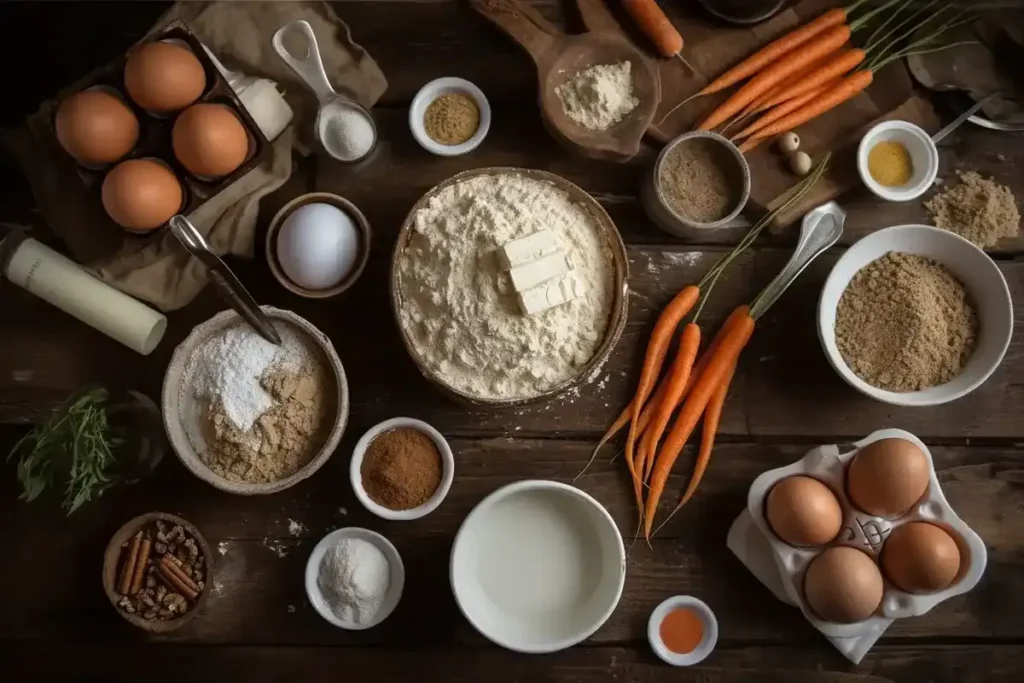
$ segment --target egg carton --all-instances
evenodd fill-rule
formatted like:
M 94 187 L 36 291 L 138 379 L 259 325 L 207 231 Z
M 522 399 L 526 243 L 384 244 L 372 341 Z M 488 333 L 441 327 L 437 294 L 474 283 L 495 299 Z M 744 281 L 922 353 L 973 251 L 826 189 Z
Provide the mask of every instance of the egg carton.
M 900 429 L 882 429 L 853 444 L 852 450 L 842 453 L 837 445 L 819 446 L 791 465 L 765 472 L 755 479 L 748 492 L 747 509 L 754 522 L 769 543 L 787 594 L 811 623 L 828 637 L 851 637 L 884 630 L 893 619 L 923 615 L 943 601 L 971 590 L 980 580 L 987 562 L 987 551 L 981 538 L 952 509 L 941 490 L 930 451 L 917 437 Z M 822 620 L 806 604 L 803 593 L 804 574 L 811 561 L 829 546 L 846 545 L 865 551 L 877 561 L 885 541 L 896 527 L 915 521 L 934 523 L 951 533 L 960 550 L 961 564 L 958 574 L 950 586 L 937 592 L 926 594 L 912 594 L 901 590 L 882 574 L 884 585 L 883 599 L 875 614 L 861 622 L 839 623 Z M 846 466 L 859 451 L 870 443 L 889 438 L 909 440 L 924 452 L 929 465 L 929 485 L 924 495 L 910 511 L 897 518 L 885 518 L 860 511 L 850 502 L 845 485 Z M 794 547 L 778 538 L 772 530 L 765 516 L 766 497 L 774 485 L 787 478 L 799 475 L 809 476 L 827 485 L 837 497 L 843 510 L 843 523 L 838 537 L 826 545 L 810 548 Z
M 183 167 L 174 156 L 171 144 L 171 133 L 176 114 L 154 114 L 147 112 L 132 101 L 124 86 L 123 75 L 127 55 L 123 55 L 89 73 L 42 106 L 47 127 L 42 141 L 59 169 L 61 188 L 68 188 L 65 196 L 92 231 L 103 231 L 96 239 L 117 249 L 126 237 L 137 240 L 146 238 L 134 236 L 111 219 L 103 208 L 100 191 L 104 177 L 118 162 L 99 167 L 80 164 L 63 149 L 57 138 L 55 124 L 56 113 L 63 99 L 81 91 L 93 88 L 102 89 L 117 95 L 132 111 L 139 122 L 139 139 L 134 148 L 119 161 L 142 158 L 154 158 L 169 166 L 183 186 L 184 202 L 179 212 L 187 216 L 251 171 L 270 155 L 270 143 L 197 37 L 184 22 L 176 19 L 157 34 L 144 38 L 141 42 L 170 41 L 182 44 L 193 52 L 202 65 L 206 76 L 206 89 L 196 102 L 224 104 L 233 110 L 245 128 L 249 139 L 249 149 L 246 159 L 240 167 L 226 176 L 214 179 L 196 176 Z M 147 233 L 147 237 L 164 230 L 160 229 Z

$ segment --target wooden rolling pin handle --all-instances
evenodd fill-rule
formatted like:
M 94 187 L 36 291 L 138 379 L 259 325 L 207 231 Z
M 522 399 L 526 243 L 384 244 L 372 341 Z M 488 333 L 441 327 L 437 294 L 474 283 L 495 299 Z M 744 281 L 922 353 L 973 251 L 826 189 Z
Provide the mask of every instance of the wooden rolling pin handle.
M 470 5 L 479 13 L 489 19 L 506 33 L 529 53 L 536 63 L 540 64 L 542 58 L 561 35 L 559 31 L 534 9 L 517 0 L 470 0 Z

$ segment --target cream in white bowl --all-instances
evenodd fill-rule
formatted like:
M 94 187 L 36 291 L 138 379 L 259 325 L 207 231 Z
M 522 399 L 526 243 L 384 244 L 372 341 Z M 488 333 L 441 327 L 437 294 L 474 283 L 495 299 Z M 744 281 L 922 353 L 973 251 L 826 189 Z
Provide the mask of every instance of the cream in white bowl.
M 887 228 L 866 236 L 849 248 L 832 269 L 820 296 L 818 310 L 818 330 L 821 343 L 829 362 L 846 382 L 865 395 L 886 403 L 905 406 L 926 406 L 943 404 L 965 396 L 985 382 L 999 365 L 1009 345 L 1013 326 L 1013 309 L 1007 282 L 993 260 L 970 242 L 950 232 L 923 225 L 906 225 Z M 973 353 L 958 375 L 951 382 L 914 392 L 894 392 L 875 387 L 858 377 L 846 363 L 838 348 L 835 336 L 836 313 L 840 299 L 856 273 L 869 264 L 890 252 L 909 253 L 929 258 L 947 267 L 963 286 L 978 315 L 978 330 Z
M 475 150 L 482 142 L 487 135 L 491 122 L 491 110 L 488 100 L 480 88 L 465 79 L 452 77 L 434 79 L 422 87 L 414 97 L 409 110 L 409 124 L 413 137 L 426 150 L 438 156 L 459 156 Z M 431 138 L 426 132 L 424 119 L 427 107 L 439 97 L 446 94 L 461 94 L 467 96 L 473 100 L 479 112 L 479 124 L 474 134 L 463 143 L 455 145 L 446 145 Z
M 899 202 L 912 200 L 924 194 L 932 185 L 936 178 L 939 166 L 939 157 L 937 147 L 926 131 L 914 124 L 899 120 L 881 122 L 869 130 L 860 141 L 857 154 L 858 171 L 864 184 L 877 196 L 886 200 Z M 912 165 L 912 171 L 910 179 L 902 185 L 894 187 L 885 186 L 875 180 L 869 170 L 868 158 L 871 150 L 875 145 L 882 142 L 897 142 L 907 149 Z
M 397 417 L 382 422 L 373 427 L 362 436 L 355 446 L 350 464 L 350 480 L 357 498 L 367 510 L 384 519 L 399 521 L 419 519 L 436 509 L 446 497 L 454 478 L 454 458 L 453 453 L 446 439 L 433 427 L 422 421 L 405 417 Z M 362 467 L 367 448 L 374 439 L 386 431 L 408 427 L 429 436 L 440 453 L 442 464 L 442 474 L 440 483 L 429 499 L 421 505 L 407 510 L 393 510 L 377 503 L 371 499 L 363 484 Z
M 612 614 L 621 596 L 625 575 L 625 553 L 621 536 L 608 511 L 590 495 L 564 483 L 528 479 L 505 486 L 487 496 L 466 518 L 456 537 L 451 557 L 450 575 L 455 600 L 468 621 L 484 636 L 507 649 L 527 653 L 548 653 L 571 647 L 592 635 Z
M 314 548 L 307 561 L 304 580 L 308 599 L 320 616 L 333 625 L 348 630 L 364 630 L 380 624 L 392 613 L 400 600 L 404 589 L 405 575 L 404 564 L 397 550 L 391 542 L 379 533 L 359 527 L 346 527 L 334 531 L 326 535 Z M 388 587 L 382 603 L 370 621 L 362 624 L 341 619 L 334 611 L 320 588 L 319 579 L 324 556 L 340 541 L 347 538 L 358 539 L 368 542 L 380 550 L 387 561 L 389 569 Z

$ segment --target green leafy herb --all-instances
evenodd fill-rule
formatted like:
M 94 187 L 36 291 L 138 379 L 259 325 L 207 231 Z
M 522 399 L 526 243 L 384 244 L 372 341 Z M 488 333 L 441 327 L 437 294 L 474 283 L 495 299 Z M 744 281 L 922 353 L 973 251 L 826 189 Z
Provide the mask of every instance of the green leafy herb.
M 7 459 L 18 456 L 17 475 L 23 489 L 20 499 L 33 501 L 46 491 L 54 488 L 57 481 L 66 479 L 63 507 L 69 516 L 83 504 L 92 501 L 117 482 L 115 450 L 123 442 L 112 434 L 108 423 L 106 405 L 109 394 L 105 388 L 97 387 L 86 392 L 61 409 L 46 423 L 35 428 L 14 446 Z

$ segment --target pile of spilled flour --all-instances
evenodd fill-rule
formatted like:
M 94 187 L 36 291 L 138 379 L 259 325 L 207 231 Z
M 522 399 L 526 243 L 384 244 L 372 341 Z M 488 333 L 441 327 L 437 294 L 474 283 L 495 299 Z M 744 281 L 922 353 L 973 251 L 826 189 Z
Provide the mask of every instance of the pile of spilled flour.
M 514 399 L 535 397 L 574 377 L 594 356 L 606 333 L 614 299 L 614 264 L 609 246 L 591 213 L 552 183 L 510 173 L 474 177 L 445 187 L 414 215 L 411 236 L 398 258 L 400 318 L 404 334 L 421 362 L 448 386 L 478 399 Z M 536 315 L 521 315 L 511 278 L 499 261 L 498 250 L 506 243 L 546 229 L 553 233 L 576 274 L 580 286 L 578 297 Z
M 591 130 L 600 131 L 605 130 L 621 121 L 638 106 L 639 101 L 633 94 L 633 84 L 631 70 L 631 63 L 627 61 L 611 65 L 594 65 L 577 73 L 555 90 L 566 115 L 575 122 Z
M 247 324 L 240 323 L 226 328 L 198 346 L 185 370 L 181 392 L 191 394 L 188 401 L 182 395 L 180 405 L 196 405 L 195 425 L 183 411 L 184 425 L 198 456 L 212 471 L 230 481 L 246 483 L 268 483 L 290 476 L 308 463 L 323 444 L 335 409 L 329 372 L 318 348 L 295 328 L 285 324 L 275 324 L 283 343 L 277 346 L 265 340 Z

